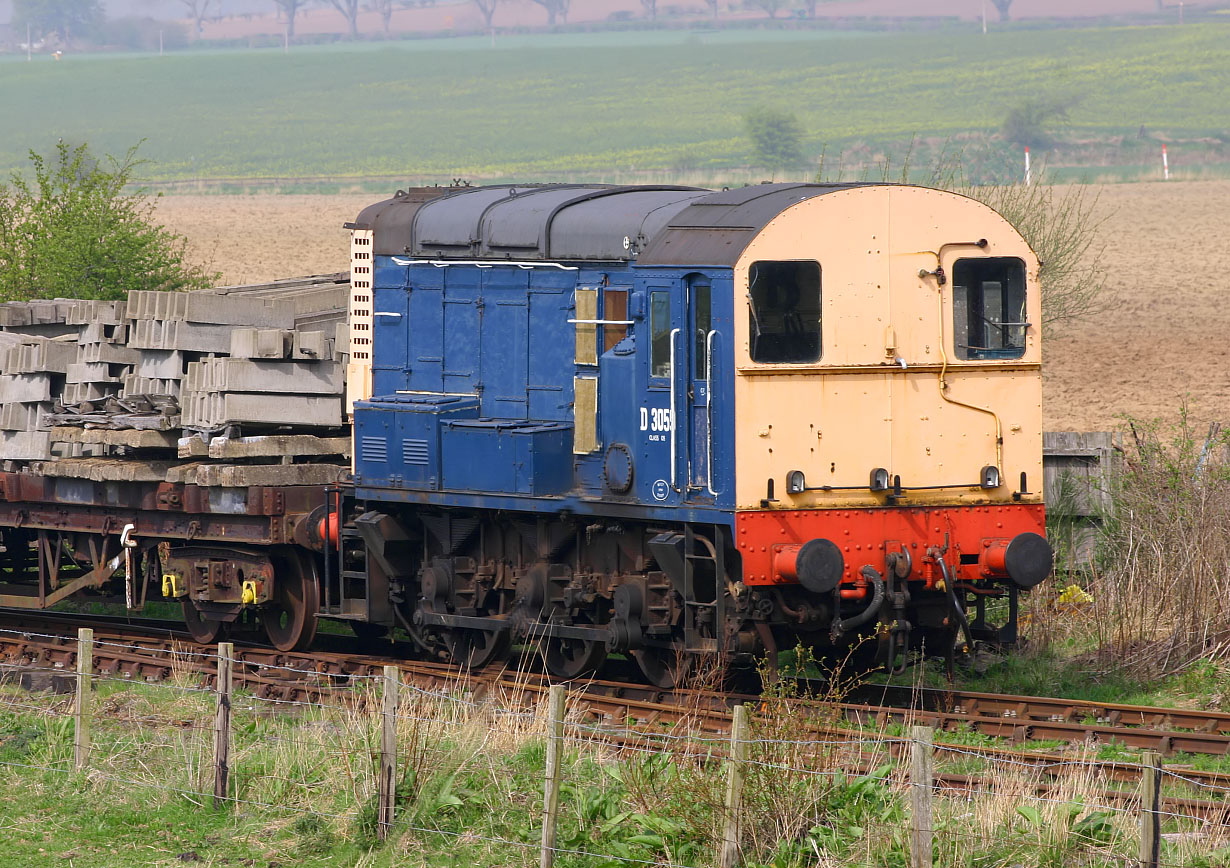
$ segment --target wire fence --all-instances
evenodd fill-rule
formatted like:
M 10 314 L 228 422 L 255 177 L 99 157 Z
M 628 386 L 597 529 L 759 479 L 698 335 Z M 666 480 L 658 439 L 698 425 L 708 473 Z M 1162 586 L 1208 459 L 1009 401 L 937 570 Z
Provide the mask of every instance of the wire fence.
M 553 686 L 535 709 L 505 705 L 497 698 L 409 686 L 396 669 L 352 679 L 327 701 L 269 698 L 232 688 L 232 667 L 240 665 L 228 644 L 219 647 L 213 687 L 202 687 L 186 672 L 153 683 L 91 670 L 92 641 L 83 636 L 74 671 L 40 664 L 19 669 L 22 674 L 57 675 L 73 681 L 73 693 L 23 689 L 0 678 L 0 751 L 0 780 L 39 775 L 140 793 L 149 804 L 178 800 L 243 816 L 305 818 L 351 840 L 447 850 L 453 859 L 481 864 L 560 866 L 670 865 L 685 868 L 761 864 L 810 866 L 815 864 L 1032 865 L 1046 852 L 1054 865 L 1200 865 L 1220 850 L 1230 857 L 1230 785 L 1144 753 L 1140 762 L 1106 766 L 1090 746 L 1074 747 L 1065 760 L 1044 762 L 977 745 L 934 742 L 936 732 L 917 726 L 905 735 L 852 729 L 848 739 L 811 731 L 807 719 L 766 706 L 737 708 L 727 734 L 699 731 L 698 719 L 654 727 L 588 718 L 584 699 Z M 34 733 L 19 751 L 4 744 L 16 721 Z

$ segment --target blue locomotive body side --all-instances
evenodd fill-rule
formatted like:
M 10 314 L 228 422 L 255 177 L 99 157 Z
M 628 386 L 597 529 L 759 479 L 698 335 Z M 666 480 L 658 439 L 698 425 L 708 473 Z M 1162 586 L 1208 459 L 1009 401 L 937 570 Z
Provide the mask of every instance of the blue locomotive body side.
M 732 524 L 734 507 L 733 308 L 732 274 L 730 268 L 642 268 L 624 263 L 574 266 L 550 263 L 450 262 L 414 260 L 384 254 L 373 261 L 372 400 L 355 403 L 355 480 L 359 499 L 549 513 L 560 511 L 631 518 Z

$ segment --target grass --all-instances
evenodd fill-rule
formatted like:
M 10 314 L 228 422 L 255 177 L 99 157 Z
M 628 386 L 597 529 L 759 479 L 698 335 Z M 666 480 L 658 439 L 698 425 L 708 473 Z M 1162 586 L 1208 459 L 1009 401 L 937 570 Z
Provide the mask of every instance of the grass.
M 1220 660 L 1195 660 L 1178 671 L 1158 678 L 1108 665 L 1106 657 L 1097 653 L 1097 645 L 1084 630 L 1093 629 L 1091 612 L 1050 614 L 1052 618 L 1068 619 L 1068 634 L 1008 652 L 980 671 L 958 668 L 954 681 L 949 681 L 942 661 L 934 659 L 921 661 L 891 679 L 882 673 L 871 677 L 876 683 L 915 684 L 938 689 L 954 688 L 976 692 L 1044 696 L 1096 702 L 1162 707 L 1191 708 L 1230 711 L 1230 665 Z M 1055 599 L 1061 588 L 1040 586 L 1022 608 L 1026 612 L 1047 607 L 1046 598 Z
M 544 762 L 544 721 L 534 714 L 510 713 L 493 698 L 470 702 L 461 683 L 450 694 L 404 694 L 399 719 L 398 799 L 394 829 L 387 843 L 376 841 L 373 763 L 378 703 L 354 700 L 329 707 L 276 706 L 237 694 L 232 761 L 235 806 L 216 812 L 209 805 L 212 698 L 179 669 L 166 684 L 98 683 L 91 768 L 80 774 L 71 770 L 72 735 L 67 698 L 0 685 L 0 813 L 6 868 L 58 864 L 102 866 L 179 865 L 531 866 L 537 864 Z M 899 868 L 908 861 L 909 793 L 900 762 L 889 757 L 881 734 L 870 732 L 854 747 L 806 741 L 806 721 L 767 694 L 752 727 L 742 823 L 743 864 L 751 868 L 853 865 Z M 720 741 L 694 740 L 691 754 L 661 753 L 661 741 L 650 736 L 621 750 L 597 741 L 574 720 L 564 749 L 558 847 L 557 865 L 568 868 L 649 864 L 698 866 L 714 864 L 721 836 L 726 770 Z M 1038 772 L 940 750 L 936 770 L 995 776 L 999 788 L 993 798 L 936 798 L 936 865 L 1016 864 L 1028 868 L 1119 865 L 1135 853 L 1137 819 L 1131 812 L 1099 804 L 1100 781 L 1089 771 L 1069 777 L 1042 802 L 1034 798 Z M 1174 865 L 1230 865 L 1225 834 L 1205 831 L 1199 837 L 1167 841 L 1162 855 Z M 852 770 L 854 753 L 872 757 L 874 772 Z M 819 709 L 816 723 L 830 723 L 834 713 Z M 958 739 L 976 753 L 977 738 Z M 1167 832 L 1185 828 L 1167 820 Z
M 382 46 L 300 48 L 293 51 L 208 52 L 155 56 L 70 56 L 59 63 L 0 61 L 0 100 L 10 121 L 0 128 L 0 169 L 21 167 L 27 147 L 44 151 L 60 137 L 116 154 L 140 138 L 152 179 L 294 177 L 502 178 L 608 178 L 628 172 L 726 173 L 748 160 L 741 117 L 757 105 L 780 105 L 797 113 L 808 133 L 808 152 L 870 152 L 912 138 L 943 139 L 994 132 L 1010 106 L 1038 92 L 1073 98 L 1068 134 L 1105 140 L 1124 135 L 1128 151 L 1140 125 L 1176 136 L 1224 137 L 1230 126 L 1230 23 L 1203 23 L 1198 27 L 1135 27 L 980 34 L 959 30 L 917 34 L 845 34 L 789 32 L 662 33 L 625 39 L 616 34 L 500 38 L 494 50 L 486 40 L 433 40 Z

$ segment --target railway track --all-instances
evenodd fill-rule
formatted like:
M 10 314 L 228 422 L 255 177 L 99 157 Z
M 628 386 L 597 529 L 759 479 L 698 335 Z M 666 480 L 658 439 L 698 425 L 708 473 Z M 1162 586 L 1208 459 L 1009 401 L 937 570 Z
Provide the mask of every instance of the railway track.
M 1216 755 L 1230 754 L 1230 713 L 952 690 L 868 685 L 859 687 L 842 702 L 834 704 L 851 724 L 881 728 L 887 724 L 922 724 L 946 731 L 975 732 L 1016 742 L 1052 740 L 1070 743 L 1117 743 L 1170 755 L 1175 752 Z M 409 660 L 397 654 L 398 646 L 389 646 L 392 654 L 355 653 L 342 637 L 320 637 L 345 649 L 290 653 L 255 644 L 236 645 L 236 653 L 246 685 L 264 697 L 289 701 L 312 700 L 349 684 L 352 678 L 379 675 L 385 665 L 395 664 L 410 678 L 434 690 L 464 682 L 478 692 L 494 687 L 543 691 L 548 678 L 531 667 L 514 673 L 506 671 L 465 673 L 453 665 Z M 109 643 L 95 652 L 98 670 L 114 676 L 157 680 L 170 674 L 169 659 L 198 657 L 212 666 L 212 659 L 193 644 L 177 621 L 131 623 L 99 616 L 34 616 L 23 614 L 24 625 L 0 619 L 0 635 L 0 646 L 11 660 L 24 656 L 61 666 L 71 666 L 75 659 L 75 628 L 85 623 L 94 626 L 98 642 Z M 577 683 L 594 702 L 600 696 L 618 717 L 637 719 L 637 714 L 667 709 L 712 713 L 726 712 L 732 704 L 761 702 L 761 696 L 687 689 L 665 690 L 638 682 L 591 679 Z M 812 709 L 821 701 L 802 696 L 781 701 Z
M 816 722 L 821 700 L 798 698 L 767 700 L 781 707 L 798 709 L 799 731 L 828 742 L 863 739 L 870 735 L 894 756 L 908 749 L 909 740 L 886 734 L 887 724 L 921 724 L 945 731 L 972 731 L 1022 742 L 1047 738 L 1073 743 L 1118 743 L 1148 749 L 1222 755 L 1230 751 L 1230 714 L 958 691 L 870 687 L 860 690 L 860 700 L 877 695 L 880 702 L 844 702 L 835 706 L 848 725 Z M 451 665 L 366 653 L 323 651 L 288 653 L 253 645 L 235 646 L 234 680 L 258 697 L 290 703 L 319 701 L 382 673 L 384 665 L 397 664 L 404 682 L 427 692 L 466 692 L 476 700 L 498 694 L 502 703 L 521 708 L 535 708 L 550 685 L 547 676 L 531 670 L 466 673 Z M 573 684 L 574 706 L 606 742 L 632 742 L 681 724 L 691 733 L 719 738 L 729 733 L 732 705 L 745 701 L 765 710 L 763 697 L 696 690 L 664 690 L 643 684 L 595 679 Z M 90 619 L 95 632 L 94 665 L 98 675 L 155 682 L 192 670 L 209 683 L 215 674 L 216 658 L 191 642 L 174 624 L 119 624 L 103 619 Z M 0 621 L 0 666 L 19 672 L 29 669 L 63 671 L 66 690 L 74 677 L 77 616 L 31 619 L 37 623 L 18 629 Z M 1074 764 L 1071 754 L 979 746 L 975 754 L 988 761 L 1033 766 L 1039 775 L 1038 794 L 1051 794 Z M 1219 823 L 1230 821 L 1230 803 L 1170 796 L 1165 809 Z M 1097 771 L 1106 781 L 1130 786 L 1140 781 L 1141 767 L 1133 762 L 1097 762 Z M 995 784 L 976 775 L 937 774 L 937 787 L 960 791 L 986 790 Z M 1230 791 L 1230 773 L 1180 768 L 1179 773 L 1197 786 Z M 1139 797 L 1133 789 L 1106 789 L 1100 794 L 1113 803 L 1130 803 Z M 869 771 L 877 760 L 869 754 L 854 759 Z M 720 746 L 709 741 L 706 751 L 721 755 Z
M 1177 710 L 1113 704 L 1093 704 L 1052 698 L 955 692 L 947 693 L 948 706 L 934 708 L 916 700 L 913 706 L 845 704 L 848 720 L 861 725 L 882 725 L 887 722 L 926 724 L 945 731 L 966 730 L 989 736 L 1005 738 L 1018 743 L 1047 740 L 1067 742 L 1120 743 L 1128 747 L 1155 750 L 1165 755 L 1176 753 L 1223 755 L 1230 753 L 1230 715 L 1216 712 L 1177 712 Z

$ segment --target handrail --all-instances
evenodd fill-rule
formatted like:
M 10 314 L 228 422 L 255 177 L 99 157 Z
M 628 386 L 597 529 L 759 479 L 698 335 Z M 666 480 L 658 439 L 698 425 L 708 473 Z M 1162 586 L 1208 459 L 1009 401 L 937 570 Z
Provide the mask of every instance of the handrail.
M 580 271 L 578 266 L 567 266 L 560 263 L 550 262 L 490 260 L 442 260 L 420 259 L 404 259 L 394 256 L 390 258 L 396 266 L 423 265 L 429 265 L 439 268 L 455 266 L 476 266 L 480 268 L 489 268 L 499 266 L 515 266 L 525 270 L 541 267 L 546 268 L 554 268 L 566 271 Z
M 710 330 L 706 336 L 706 360 L 707 364 L 706 379 L 706 428 L 707 442 L 706 487 L 709 494 L 716 497 L 717 493 L 713 486 L 713 416 L 712 412 L 714 383 L 713 376 L 713 360 L 712 345 L 716 330 Z
M 669 419 L 668 424 L 670 431 L 670 485 L 675 491 L 679 491 L 677 479 L 676 388 L 676 337 L 680 332 L 681 328 L 675 328 L 670 332 L 669 341 Z

